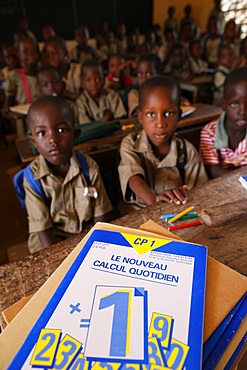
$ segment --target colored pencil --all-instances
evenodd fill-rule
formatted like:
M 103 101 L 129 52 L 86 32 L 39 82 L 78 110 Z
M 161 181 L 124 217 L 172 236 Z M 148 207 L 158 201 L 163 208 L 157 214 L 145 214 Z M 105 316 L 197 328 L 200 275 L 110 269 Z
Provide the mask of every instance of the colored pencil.
M 201 225 L 203 223 L 200 219 L 200 221 L 197 221 L 189 223 L 177 225 L 172 226 L 168 227 L 169 232 L 170 231 L 178 229 L 190 227 L 195 226 Z
M 198 218 L 199 216 L 198 214 L 194 212 L 193 214 L 187 214 L 181 217 L 180 220 L 189 219 Z M 173 217 L 169 217 L 164 220 L 167 222 Z
M 169 220 L 169 223 L 172 223 L 180 218 L 184 215 L 188 213 L 194 209 L 194 206 L 190 206 L 192 207 L 189 207 L 175 216 Z
M 179 213 L 173 213 L 169 214 L 165 214 L 161 215 L 161 219 L 164 219 L 171 218 L 177 215 Z M 191 212 L 186 213 L 189 215 L 191 215 L 198 214 L 194 211 Z

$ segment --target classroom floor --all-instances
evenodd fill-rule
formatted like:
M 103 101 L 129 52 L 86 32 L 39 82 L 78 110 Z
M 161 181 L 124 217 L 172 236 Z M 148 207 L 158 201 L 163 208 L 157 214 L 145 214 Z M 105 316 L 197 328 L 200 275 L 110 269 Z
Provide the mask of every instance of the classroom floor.
M 12 184 L 13 175 L 21 168 L 21 162 L 14 142 L 13 141 L 5 145 L 1 139 L 0 142 L 0 195 L 1 203 L 0 226 L 0 265 L 9 262 L 8 253 L 8 248 L 27 240 L 27 222 L 24 210 L 22 209 L 16 196 L 14 188 Z

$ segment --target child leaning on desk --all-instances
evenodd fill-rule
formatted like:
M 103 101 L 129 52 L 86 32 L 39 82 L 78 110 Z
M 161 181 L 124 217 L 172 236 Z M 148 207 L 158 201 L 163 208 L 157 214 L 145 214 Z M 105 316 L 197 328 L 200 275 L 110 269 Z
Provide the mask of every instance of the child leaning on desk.
M 30 164 L 35 179 L 39 180 L 46 197 L 45 201 L 30 185 L 24 178 L 24 185 L 26 196 L 25 201 L 28 215 L 29 229 L 29 235 L 28 246 L 31 253 L 52 245 L 58 241 L 87 230 L 94 223 L 100 221 L 108 221 L 112 207 L 105 190 L 98 166 L 90 156 L 84 156 L 87 165 L 83 164 L 78 154 L 73 150 L 74 140 L 77 134 L 74 128 L 74 119 L 72 110 L 64 100 L 58 97 L 44 96 L 36 100 L 31 106 L 28 113 L 27 120 L 31 140 L 39 152 L 39 156 Z
M 92 60 L 88 60 L 83 63 L 81 69 L 81 86 L 83 90 L 76 102 L 78 109 L 78 117 L 80 125 L 91 121 L 109 121 L 125 117 L 127 114 L 122 101 L 118 93 L 110 89 L 104 88 L 104 77 L 102 65 L 98 61 Z
M 205 165 L 205 167 L 210 178 L 214 178 L 228 173 L 232 170 L 239 168 L 240 166 L 247 165 L 247 67 L 240 67 L 229 73 L 224 82 L 224 93 L 222 103 L 224 111 L 218 119 L 209 123 L 202 129 L 200 139 L 200 146 L 199 151 Z
M 168 76 L 154 76 L 147 80 L 140 86 L 139 95 L 139 104 L 138 117 L 143 129 L 139 135 L 132 133 L 123 139 L 120 148 L 120 155 L 121 159 L 118 168 L 121 187 L 124 202 L 122 211 L 126 212 L 152 204 L 161 200 L 179 205 L 187 203 L 187 189 L 207 181 L 207 175 L 202 161 L 194 146 L 186 140 L 177 139 L 175 133 L 176 127 L 181 115 L 180 105 L 181 99 L 181 93 L 179 84 L 172 78 Z M 180 150 L 186 145 L 186 152 L 183 150 L 184 160 L 184 183 L 178 167 L 178 157 L 180 157 Z

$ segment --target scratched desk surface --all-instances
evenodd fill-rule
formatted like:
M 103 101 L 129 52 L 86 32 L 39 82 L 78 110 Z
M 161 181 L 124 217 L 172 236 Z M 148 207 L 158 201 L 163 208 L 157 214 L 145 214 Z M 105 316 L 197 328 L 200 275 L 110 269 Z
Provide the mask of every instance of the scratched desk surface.
M 39 252 L 34 255 L 26 257 L 21 260 L 0 266 L 0 312 L 24 297 L 36 292 L 61 263 L 76 246 L 84 235 L 82 234 L 70 238 L 51 247 Z M 160 218 L 162 214 L 169 213 L 177 213 L 186 208 L 193 205 L 198 213 L 204 208 L 215 206 L 240 200 L 247 203 L 247 190 L 242 186 L 238 180 L 240 175 L 245 175 L 247 171 L 247 167 L 243 167 L 227 175 L 208 181 L 204 186 L 193 189 L 188 193 L 189 199 L 187 206 L 178 206 L 166 203 L 160 202 L 139 211 L 133 212 L 116 220 L 112 221 L 113 224 L 127 227 L 138 228 L 148 220 L 152 220 L 165 227 L 168 225 Z M 239 272 L 247 275 L 247 220 L 239 220 L 233 223 L 222 227 L 214 228 L 209 228 L 204 225 L 174 231 L 175 234 L 187 241 L 202 244 L 207 246 L 209 255 Z M 4 328 L 5 322 L 0 314 L 0 323 Z
M 214 119 L 218 118 L 222 111 L 220 107 L 215 106 L 206 104 L 195 104 L 196 109 L 193 113 L 183 118 L 179 121 L 177 131 L 179 132 L 182 130 L 204 124 Z M 125 130 L 121 129 L 116 131 L 108 136 L 92 140 L 79 144 L 74 147 L 81 150 L 86 153 L 89 153 L 97 148 L 101 148 L 112 144 L 116 144 L 120 142 L 125 136 L 131 132 L 137 132 L 141 130 L 141 126 L 139 126 L 134 128 Z M 23 163 L 27 163 L 33 160 L 37 156 L 33 152 L 27 138 L 22 138 L 16 140 L 17 149 Z M 121 120 L 122 128 L 129 124 L 135 124 L 139 121 L 136 117 L 131 119 Z

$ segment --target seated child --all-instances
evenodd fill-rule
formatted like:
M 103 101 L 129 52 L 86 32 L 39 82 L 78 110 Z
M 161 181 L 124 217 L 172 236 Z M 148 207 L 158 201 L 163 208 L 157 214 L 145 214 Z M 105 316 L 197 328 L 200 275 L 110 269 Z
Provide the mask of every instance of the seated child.
M 3 76 L 3 78 L 5 81 L 9 72 L 10 71 L 20 67 L 20 62 L 18 54 L 18 50 L 12 45 L 7 45 L 3 47 L 3 54 L 6 66 L 2 68 L 1 72 Z
M 224 84 L 224 88 L 223 105 L 224 111 L 218 119 L 207 124 L 201 131 L 200 144 L 200 153 L 207 171 L 210 178 L 214 178 L 220 176 L 240 167 L 247 164 L 247 67 L 243 67 L 233 70 L 226 78 Z
M 21 68 L 17 68 L 10 71 L 7 76 L 5 83 L 5 100 L 4 105 L 2 109 L 3 116 L 11 119 L 11 115 L 9 109 L 12 106 L 19 104 L 24 104 L 31 103 L 40 96 L 40 91 L 36 75 L 39 58 L 39 53 L 38 46 L 35 41 L 29 38 L 24 38 L 20 40 L 19 49 L 19 56 Z M 26 129 L 24 120 L 21 118 L 17 118 L 16 123 L 17 136 L 21 137 L 26 135 Z
M 89 37 L 89 32 L 88 28 L 84 25 L 79 25 L 75 27 L 74 34 L 75 39 L 77 43 L 77 45 L 71 50 L 70 57 L 72 61 L 78 63 L 82 64 L 83 62 L 87 60 L 96 59 L 96 54 L 94 49 L 92 46 L 88 45 Z
M 73 100 L 67 99 L 64 96 L 65 85 L 63 81 L 62 77 L 58 69 L 57 70 L 54 66 L 48 65 L 47 66 L 43 66 L 39 68 L 37 72 L 37 76 L 39 84 L 40 89 L 43 96 L 57 96 L 65 99 L 65 100 L 71 108 L 73 110 L 75 122 L 78 122 L 78 115 L 77 106 Z
M 186 80 L 190 79 L 192 75 L 190 69 L 190 67 L 188 59 L 187 52 L 185 48 L 182 44 L 178 43 L 173 45 L 170 56 L 169 61 L 165 66 L 163 73 L 176 79 L 185 80 Z
M 176 138 L 175 131 L 181 115 L 180 105 L 181 97 L 180 86 L 175 80 L 168 76 L 154 76 L 146 81 L 140 86 L 139 95 L 139 106 L 138 117 L 143 129 L 139 135 L 132 133 L 125 137 L 122 141 L 120 148 L 121 161 L 118 167 L 120 181 L 123 197 L 127 211 L 136 209 L 150 205 L 161 200 L 179 205 L 187 203 L 187 188 L 190 189 L 197 185 L 207 181 L 207 175 L 202 161 L 194 146 L 186 140 Z M 179 170 L 178 163 L 180 157 L 184 160 L 187 158 L 184 164 L 183 171 Z M 183 154 L 183 158 L 179 154 L 181 148 L 184 148 Z
M 122 101 L 118 93 L 110 89 L 104 88 L 104 76 L 102 66 L 98 61 L 92 60 L 83 63 L 81 70 L 81 86 L 83 91 L 76 101 L 78 109 L 78 118 L 80 124 L 98 120 L 105 121 L 122 118 L 127 115 Z
M 217 67 L 218 59 L 218 50 L 219 46 L 223 43 L 223 35 L 219 33 L 218 28 L 219 30 L 219 24 L 216 17 L 210 17 L 208 21 L 207 30 L 207 32 L 204 37 L 203 40 L 204 56 L 208 63 L 210 68 L 215 68 Z
M 54 36 L 45 41 L 45 44 L 43 50 L 42 61 L 44 65 L 52 65 L 56 68 L 58 68 L 62 76 L 65 83 L 65 87 L 64 96 L 71 100 L 76 100 L 80 92 L 80 79 L 81 65 L 78 63 L 74 63 L 69 60 L 67 47 L 64 39 L 60 37 Z
M 123 57 L 119 54 L 115 54 L 109 58 L 109 73 L 106 77 L 106 87 L 112 89 L 116 91 L 120 91 L 125 89 L 132 84 L 132 79 L 128 74 L 123 71 L 128 68 L 135 67 L 135 63 L 134 62 L 129 60 L 125 61 Z
M 189 50 L 190 52 L 189 60 L 190 68 L 192 74 L 195 75 L 201 72 L 203 69 L 208 67 L 208 65 L 207 61 L 203 60 L 202 57 L 203 51 L 200 39 L 193 39 L 190 44 Z
M 125 51 L 127 48 L 127 40 L 126 27 L 125 23 L 121 23 L 121 22 L 117 25 L 115 35 L 115 40 L 118 50 L 118 52 L 124 55 Z
M 137 116 L 137 114 L 139 103 L 138 94 L 141 84 L 149 78 L 159 73 L 160 75 L 162 66 L 160 58 L 156 54 L 152 53 L 145 53 L 138 58 L 136 66 L 137 79 L 137 83 L 131 86 L 129 91 L 126 91 L 127 96 L 128 116 L 131 117 Z
M 233 67 L 234 57 L 234 55 L 232 47 L 228 45 L 223 45 L 219 47 L 218 54 L 218 61 L 219 65 L 214 74 L 212 83 L 213 85 L 213 104 L 216 105 L 220 105 L 223 97 L 223 87 L 226 76 L 228 75 Z
M 61 98 L 49 96 L 43 96 L 36 100 L 29 109 L 27 120 L 31 140 L 40 154 L 30 165 L 36 179 L 40 181 L 46 197 L 48 201 L 46 202 L 33 190 L 25 178 L 24 185 L 26 196 L 25 201 L 28 215 L 29 227 L 29 235 L 28 246 L 31 253 L 50 246 L 62 239 L 86 231 L 93 222 L 106 221 L 112 208 L 103 184 L 98 166 L 93 159 L 85 155 L 90 181 L 89 185 L 86 174 L 87 171 L 83 171 L 79 157 L 73 149 L 74 141 L 77 133 L 74 129 L 74 121 L 73 112 L 65 101 Z

